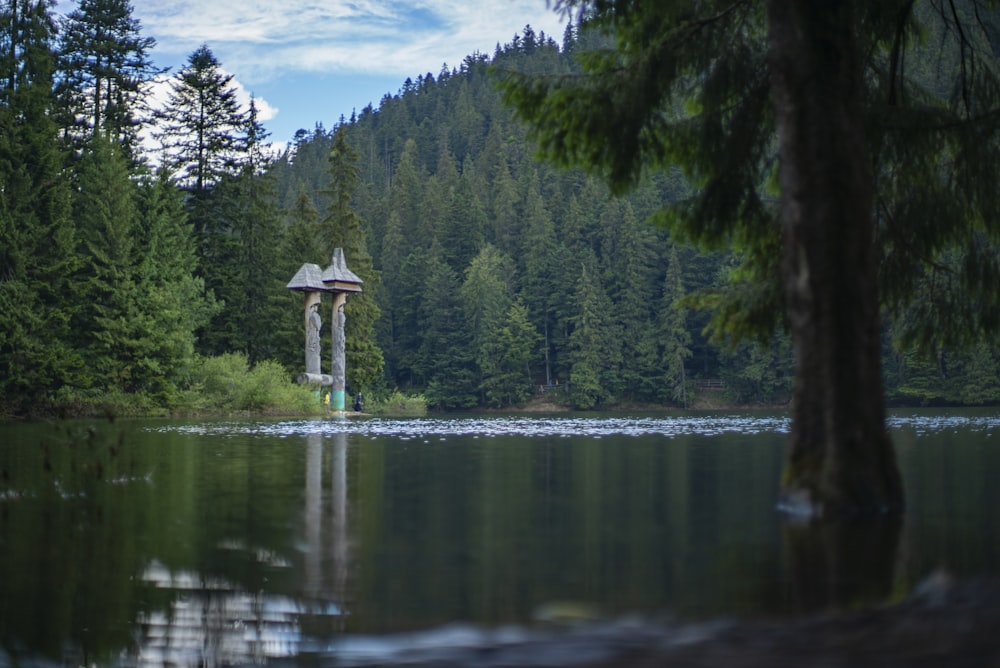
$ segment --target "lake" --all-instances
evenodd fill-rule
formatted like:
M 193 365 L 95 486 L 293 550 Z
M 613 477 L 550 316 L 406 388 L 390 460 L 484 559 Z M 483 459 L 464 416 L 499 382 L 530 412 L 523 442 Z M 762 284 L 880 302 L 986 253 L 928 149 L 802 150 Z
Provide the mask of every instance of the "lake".
M 889 419 L 907 490 L 908 511 L 902 522 L 880 521 L 819 529 L 790 525 L 775 511 L 788 421 L 784 414 L 760 412 L 649 414 L 484 415 L 396 420 L 358 417 L 308 420 L 149 420 L 0 425 L 0 666 L 48 660 L 79 665 L 217 665 L 336 659 L 346 665 L 372 660 L 403 632 L 452 628 L 457 621 L 478 629 L 532 628 L 636 614 L 688 620 L 798 616 L 833 607 L 850 609 L 899 599 L 937 569 L 965 577 L 1000 573 L 1000 487 L 991 479 L 1000 472 L 1000 415 L 993 411 L 898 412 Z

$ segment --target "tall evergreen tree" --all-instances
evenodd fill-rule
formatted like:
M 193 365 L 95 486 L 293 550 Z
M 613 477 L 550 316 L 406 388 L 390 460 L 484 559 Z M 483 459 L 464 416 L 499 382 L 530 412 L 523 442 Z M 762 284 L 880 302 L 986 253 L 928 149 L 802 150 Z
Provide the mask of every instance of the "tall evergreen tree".
M 381 241 L 381 270 L 384 277 L 384 288 L 378 296 L 383 313 L 379 321 L 379 341 L 386 355 L 387 376 L 399 384 L 408 385 L 413 382 L 412 364 L 405 359 L 414 357 L 407 354 L 404 339 L 413 340 L 417 335 L 416 304 L 409 296 L 413 289 L 423 283 L 422 276 L 413 276 L 408 273 L 409 269 L 419 270 L 419 264 L 406 262 L 408 256 L 426 240 L 415 238 L 421 195 L 421 185 L 425 176 L 417 165 L 417 143 L 409 137 L 405 142 L 385 195 L 385 234 Z
M 500 407 L 520 404 L 529 400 L 535 393 L 531 371 L 531 364 L 540 335 L 530 321 L 528 311 L 522 302 L 514 301 L 506 313 L 505 322 L 496 333 L 495 342 L 490 346 L 495 356 L 485 361 L 482 384 L 487 404 Z
M 320 235 L 329 252 L 338 247 L 342 247 L 349 269 L 363 280 L 362 293 L 350 296 L 345 307 L 347 383 L 354 391 L 370 387 L 381 379 L 384 368 L 384 358 L 375 338 L 375 324 L 379 317 L 378 298 L 380 275 L 374 268 L 366 240 L 365 223 L 353 208 L 353 198 L 358 186 L 357 152 L 348 144 L 346 130 L 342 125 L 334 135 L 334 142 L 329 158 L 329 185 L 325 192 L 329 202 L 326 218 L 321 223 Z
M 688 404 L 688 382 L 685 365 L 685 360 L 691 357 L 691 337 L 686 325 L 686 315 L 680 302 L 685 294 L 681 264 L 675 246 L 671 246 L 668 257 L 667 271 L 664 280 L 659 320 L 659 337 L 662 372 L 659 396 L 662 400 L 680 403 L 685 409 Z
M 659 217 L 688 238 L 712 246 L 733 242 L 746 260 L 739 277 L 752 277 L 753 299 L 739 292 L 720 310 L 728 330 L 770 335 L 775 329 L 775 313 L 786 312 L 796 358 L 795 393 L 784 492 L 790 508 L 815 515 L 896 512 L 904 506 L 900 475 L 885 427 L 880 362 L 879 294 L 896 313 L 914 297 L 912 277 L 951 245 L 966 249 L 970 261 L 959 275 L 966 303 L 975 294 L 981 308 L 954 312 L 965 317 L 935 323 L 940 334 L 956 338 L 1000 324 L 1000 300 L 994 288 L 1000 268 L 993 248 L 1000 233 L 988 220 L 996 208 L 996 143 L 982 141 L 1000 122 L 992 40 L 994 16 L 987 1 L 947 2 L 948 10 L 932 11 L 912 0 L 872 3 L 775 0 L 756 2 L 706 2 L 634 3 L 627 0 L 565 0 L 557 5 L 581 10 L 589 27 L 614 40 L 614 48 L 588 52 L 582 77 L 508 79 L 507 97 L 531 125 L 544 155 L 559 163 L 587 166 L 606 179 L 618 193 L 634 186 L 644 171 L 682 165 L 698 192 L 688 201 Z M 958 63 L 944 73 L 957 84 L 952 98 L 935 97 L 905 68 L 930 20 L 945 62 Z M 780 176 L 780 214 L 765 196 L 776 165 Z
M 513 284 L 512 286 L 513 261 L 488 244 L 470 263 L 460 291 L 468 330 L 471 336 L 471 342 L 480 376 L 480 387 L 485 383 L 485 376 L 496 374 L 500 355 L 498 338 L 512 301 Z
M 640 226 L 630 202 L 624 201 L 610 204 L 608 210 L 612 219 L 602 224 L 604 239 L 602 246 L 603 263 L 606 268 L 604 281 L 610 293 L 615 295 L 615 313 L 621 329 L 622 367 L 617 390 L 630 399 L 648 398 L 643 395 L 644 380 L 660 368 L 656 353 L 653 313 L 654 295 L 653 271 L 655 252 L 653 232 L 648 226 Z
M 267 170 L 270 160 L 266 150 L 268 134 L 257 119 L 256 104 L 252 100 L 241 134 L 243 139 L 238 158 L 239 174 L 223 179 L 213 194 L 219 216 L 223 219 L 222 233 L 212 235 L 208 242 L 221 245 L 220 251 L 212 255 L 211 275 L 222 274 L 227 280 L 217 280 L 215 287 L 218 296 L 224 299 L 227 305 L 226 311 L 217 317 L 218 325 L 211 328 L 214 332 L 227 331 L 233 338 L 216 343 L 220 352 L 244 352 L 251 367 L 276 355 L 276 335 L 285 312 L 282 306 L 285 301 L 284 287 L 291 275 L 283 275 L 279 256 L 284 234 L 278 209 L 274 180 Z
M 560 290 L 561 284 L 560 278 L 566 275 L 567 268 L 559 263 L 560 250 L 552 217 L 545 208 L 540 195 L 535 191 L 530 197 L 525 223 L 524 250 L 521 256 L 523 264 L 522 297 L 532 321 L 542 336 L 540 356 L 544 364 L 544 380 L 546 385 L 552 384 L 554 376 L 555 339 L 558 335 L 557 321 L 560 303 L 568 303 L 569 293 Z
M 286 229 L 278 261 L 279 277 L 289 280 L 303 263 L 313 263 L 321 266 L 329 260 L 320 241 L 319 214 L 305 187 L 301 186 L 295 204 L 285 212 Z M 287 369 L 299 372 L 303 369 L 302 344 L 302 316 L 303 302 L 300 294 L 283 290 L 284 304 L 276 335 L 276 357 Z
M 27 411 L 74 377 L 80 368 L 80 359 L 70 346 L 70 321 L 75 305 L 69 297 L 70 278 L 76 266 L 75 239 L 69 183 L 64 176 L 65 157 L 58 142 L 53 91 L 55 28 L 48 1 L 8 0 L 0 4 L 0 364 L 5 370 L 0 376 L 0 400 L 15 411 Z
M 435 246 L 427 259 L 427 278 L 421 301 L 421 327 L 422 333 L 421 352 L 426 365 L 428 379 L 426 393 L 428 405 L 444 409 L 467 408 L 477 405 L 479 379 L 475 364 L 475 353 L 460 294 L 461 282 L 457 274 L 441 257 L 439 248 Z
M 68 117 L 66 121 L 67 127 L 82 131 L 80 139 L 87 140 L 99 130 L 125 146 L 129 156 L 133 156 L 138 144 L 138 128 L 144 112 L 144 86 L 163 71 L 154 67 L 149 55 L 155 44 L 154 38 L 141 36 L 141 23 L 132 16 L 133 7 L 129 0 L 80 0 L 78 7 L 66 15 L 62 24 L 59 67 L 61 74 L 60 90 Z
M 398 351 L 396 358 L 396 382 L 404 387 L 425 386 L 432 367 L 429 356 L 430 347 L 425 345 L 426 331 L 424 292 L 429 280 L 430 263 L 428 252 L 418 247 L 407 254 L 399 271 L 400 276 L 406 279 L 399 282 L 394 312 L 393 327 L 394 341 Z
M 444 218 L 440 222 L 438 233 L 445 255 L 445 260 L 459 273 L 463 273 L 482 248 L 484 243 L 484 231 L 487 225 L 486 216 L 483 206 L 473 189 L 471 179 L 464 173 L 458 180 L 457 185 L 452 194 L 450 205 Z
M 224 73 L 219 62 L 206 44 L 202 45 L 189 56 L 187 65 L 172 78 L 170 95 L 165 108 L 159 115 L 157 136 L 161 141 L 167 165 L 175 172 L 178 182 L 197 196 L 204 193 L 226 176 L 233 175 L 237 170 L 240 145 L 246 123 L 245 114 L 240 108 L 232 75 Z M 196 221 L 196 231 L 200 232 L 199 225 L 202 221 Z
M 320 240 L 319 213 L 306 189 L 302 185 L 292 207 L 285 212 L 287 224 L 287 232 L 282 256 L 285 269 L 292 275 L 302 263 L 309 262 L 321 265 L 326 259 L 325 248 Z
M 382 243 L 381 261 L 383 266 L 384 288 L 379 294 L 379 303 L 381 316 L 377 324 L 377 337 L 385 356 L 385 373 L 388 378 L 398 381 L 399 359 L 400 355 L 398 337 L 398 328 L 401 324 L 402 303 L 401 298 L 403 283 L 402 267 L 406 256 L 406 240 L 404 236 L 398 211 L 389 210 Z
M 79 225 L 80 253 L 84 263 L 76 279 L 75 296 L 82 305 L 75 325 L 88 369 L 93 374 L 88 383 L 101 391 L 119 390 L 130 393 L 141 391 L 152 370 L 147 365 L 152 347 L 152 315 L 144 306 L 139 273 L 139 230 L 134 187 L 129 177 L 127 161 L 120 146 L 112 144 L 101 134 L 91 141 L 79 167 L 79 188 L 74 207 L 74 216 Z
M 203 277 L 207 289 L 224 303 L 226 293 L 237 289 L 241 277 L 239 273 L 241 254 L 239 243 L 231 227 L 234 216 L 226 213 L 225 206 L 233 203 L 224 190 L 216 193 L 215 188 L 225 179 L 235 177 L 244 159 L 247 119 L 238 102 L 232 75 L 225 74 L 208 45 L 202 45 L 189 56 L 187 65 L 172 78 L 170 94 L 165 109 L 158 113 L 156 136 L 161 142 L 165 167 L 171 171 L 176 182 L 188 195 L 185 202 L 186 211 L 195 233 L 199 257 L 199 275 Z M 226 304 L 225 311 L 215 317 L 210 325 L 199 332 L 199 350 L 209 354 L 219 354 L 245 348 L 240 323 L 230 304 Z
M 620 330 L 613 322 L 612 303 L 604 289 L 596 265 L 596 258 L 590 256 L 584 260 L 577 284 L 573 302 L 575 311 L 572 333 L 570 337 L 570 367 L 569 386 L 570 399 L 574 406 L 581 409 L 591 409 L 610 402 L 614 397 L 613 390 L 618 384 L 618 376 L 621 359 Z
M 139 226 L 137 253 L 140 259 L 138 278 L 142 296 L 140 300 L 151 319 L 151 344 L 145 354 L 150 375 L 145 389 L 168 406 L 174 401 L 194 362 L 196 332 L 220 309 L 212 295 L 207 295 L 203 279 L 195 275 L 197 264 L 196 246 L 192 228 L 183 209 L 182 193 L 172 183 L 166 170 L 161 170 L 155 175 L 142 179 L 137 203 Z
M 492 227 L 491 233 L 486 237 L 502 251 L 509 254 L 517 254 L 520 250 L 517 242 L 520 231 L 518 215 L 521 198 L 504 152 L 505 145 L 501 143 L 499 137 L 494 140 L 495 133 L 491 133 L 490 137 L 495 143 L 495 163 L 490 170 L 491 196 L 488 212 Z
M 787 403 L 790 392 L 790 367 L 791 359 L 790 348 L 787 336 L 777 335 L 768 341 L 743 341 L 738 345 L 724 348 L 719 354 L 724 363 L 720 375 L 724 383 L 729 400 L 738 404 L 774 405 Z
M 973 348 L 965 358 L 962 365 L 962 381 L 957 390 L 957 399 L 964 404 L 977 405 L 995 404 L 1000 403 L 1000 366 L 997 359 L 995 347 L 983 342 Z

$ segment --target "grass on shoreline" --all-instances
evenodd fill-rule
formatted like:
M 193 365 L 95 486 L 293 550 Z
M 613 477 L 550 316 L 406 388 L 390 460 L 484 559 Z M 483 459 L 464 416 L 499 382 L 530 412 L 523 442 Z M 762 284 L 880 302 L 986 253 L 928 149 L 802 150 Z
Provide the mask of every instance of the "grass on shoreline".
M 321 389 L 297 384 L 279 363 L 272 361 L 260 362 L 251 368 L 244 354 L 230 353 L 218 356 L 199 359 L 183 388 L 168 396 L 156 395 L 152 393 L 128 393 L 117 389 L 103 390 L 64 387 L 48 402 L 31 406 L 28 411 L 0 410 L 5 419 L 29 418 L 83 418 L 194 417 L 303 417 L 329 415 L 329 409 L 321 403 Z M 373 397 L 366 402 L 365 413 L 374 415 L 415 416 L 426 414 L 428 405 L 422 395 L 411 396 L 395 391 L 386 398 Z

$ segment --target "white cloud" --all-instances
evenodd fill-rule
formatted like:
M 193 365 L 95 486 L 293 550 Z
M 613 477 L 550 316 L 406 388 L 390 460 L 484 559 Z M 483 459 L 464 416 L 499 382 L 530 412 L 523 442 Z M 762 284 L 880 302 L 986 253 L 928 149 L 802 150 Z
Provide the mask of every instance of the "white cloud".
M 264 99 L 256 96 L 234 77 L 231 82 L 241 111 L 245 112 L 249 110 L 250 102 L 252 98 L 257 110 L 257 120 L 262 123 L 271 120 L 277 116 L 279 109 Z M 172 75 L 161 75 L 146 85 L 146 103 L 151 109 L 161 111 L 167 107 L 172 90 Z M 159 148 L 159 142 L 153 137 L 157 129 L 156 123 L 152 123 L 145 126 L 140 133 L 140 141 L 150 159 L 155 163 L 156 154 Z M 276 153 L 284 149 L 286 142 L 277 142 L 272 145 L 272 150 Z M 229 75 L 221 66 L 219 70 L 222 75 Z
M 273 119 L 280 110 L 262 98 L 254 96 L 252 91 L 233 76 L 231 83 L 241 111 L 246 112 L 249 108 L 251 99 L 253 99 L 256 107 L 259 121 L 263 122 Z M 154 109 L 164 109 L 167 105 L 172 89 L 173 75 L 161 75 L 147 85 L 147 104 Z M 219 72 L 224 76 L 232 74 L 220 67 Z
M 310 128 L 321 120 L 332 121 L 379 100 L 383 94 L 396 92 L 406 79 L 429 73 L 437 76 L 443 66 L 458 68 L 466 56 L 479 52 L 491 56 L 496 45 L 508 43 L 528 25 L 560 42 L 565 23 L 545 0 L 283 0 L 132 0 L 134 17 L 141 21 L 143 34 L 158 41 L 151 55 L 157 64 L 178 72 L 197 48 L 206 43 L 218 60 L 244 87 L 244 102 L 255 90 L 262 121 L 281 138 L 289 141 L 298 128 Z
M 428 71 L 436 73 L 444 63 L 455 68 L 466 55 L 477 51 L 490 54 L 497 43 L 507 42 L 527 24 L 560 40 L 563 25 L 558 15 L 542 0 L 415 0 L 289 0 L 280 3 L 258 0 L 178 0 L 168 3 L 157 0 L 134 0 L 134 15 L 142 21 L 145 32 L 157 39 L 160 48 L 173 53 L 189 53 L 205 42 L 227 66 L 249 80 L 268 80 L 287 70 L 332 73 L 402 74 L 401 78 Z

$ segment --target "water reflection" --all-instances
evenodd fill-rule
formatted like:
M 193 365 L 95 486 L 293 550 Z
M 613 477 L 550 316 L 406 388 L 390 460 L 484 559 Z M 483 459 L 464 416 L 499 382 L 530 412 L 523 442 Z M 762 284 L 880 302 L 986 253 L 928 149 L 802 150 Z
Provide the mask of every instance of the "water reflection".
M 299 595 L 247 591 L 243 585 L 224 578 L 186 570 L 174 571 L 155 559 L 145 568 L 140 579 L 144 584 L 169 593 L 169 607 L 139 612 L 135 626 L 142 629 L 142 638 L 135 653 L 138 661 L 146 665 L 198 666 L 265 663 L 269 660 L 297 656 L 309 646 L 302 627 L 321 628 L 328 633 L 342 630 L 346 607 L 350 550 L 348 525 L 347 436 L 341 433 L 328 438 L 316 433 L 306 436 L 302 560 L 303 584 Z M 270 569 L 293 569 L 295 564 L 278 553 L 244 544 L 235 538 L 219 542 L 218 549 L 247 556 Z M 329 464 L 327 506 L 324 513 L 324 454 Z
M 143 638 L 137 652 L 138 661 L 147 665 L 198 666 L 261 663 L 268 659 L 292 656 L 297 653 L 302 635 L 298 620 L 302 614 L 316 614 L 291 597 L 244 592 L 234 583 L 193 572 L 172 572 L 162 564 L 155 562 L 150 564 L 142 574 L 142 581 L 147 584 L 174 593 L 169 610 L 156 609 L 140 613 L 136 625 L 143 630 Z M 326 612 L 336 614 L 336 610 Z
M 163 427 L 168 430 L 195 434 L 232 436 L 242 434 L 270 435 L 287 437 L 308 434 L 330 435 L 345 433 L 372 437 L 387 436 L 404 440 L 413 439 L 427 440 L 440 437 L 473 435 L 483 437 L 521 436 L 526 437 L 571 437 L 583 435 L 592 437 L 660 435 L 670 437 L 734 434 L 747 435 L 781 433 L 787 432 L 789 421 L 785 415 L 742 413 L 727 415 L 722 414 L 655 416 L 603 416 L 597 419 L 591 416 L 560 415 L 556 416 L 500 416 L 399 419 L 297 420 L 274 422 L 219 422 Z
M 701 413 L 662 415 L 603 415 L 599 418 L 569 414 L 528 416 L 523 415 L 392 419 L 387 418 L 323 420 L 294 420 L 274 422 L 244 421 L 227 421 L 165 426 L 165 430 L 204 435 L 229 435 L 250 434 L 283 436 L 355 434 L 373 437 L 388 436 L 403 439 L 430 439 L 439 437 L 476 435 L 482 437 L 518 436 L 531 437 L 570 437 L 584 435 L 591 437 L 661 435 L 665 437 L 774 434 L 786 434 L 791 421 L 787 415 L 763 412 L 743 411 L 735 413 Z M 888 416 L 886 424 L 891 431 L 904 430 L 920 435 L 952 430 L 988 433 L 1000 427 L 1000 415 L 975 411 L 950 414 L 904 413 Z
M 785 523 L 784 534 L 790 563 L 792 603 L 796 613 L 813 613 L 828 610 L 848 610 L 887 602 L 893 590 L 898 567 L 904 517 L 895 515 L 886 517 L 843 520 L 826 519 L 809 523 Z
M 324 531 L 322 482 L 323 472 L 324 437 L 317 433 L 307 434 L 305 529 L 306 545 L 304 550 L 305 594 L 318 600 L 331 600 L 339 602 L 342 608 L 348 599 L 348 572 L 350 564 L 350 542 L 348 518 L 347 437 L 345 433 L 338 433 L 327 439 L 330 457 L 329 527 Z M 324 557 L 330 555 L 329 582 L 324 580 Z M 328 543 L 323 542 L 326 534 Z
M 960 575 L 1000 573 L 1000 489 L 989 476 L 1000 467 L 1000 446 L 991 441 L 1000 419 L 985 412 L 898 415 L 891 419 L 910 504 L 904 525 L 785 527 L 775 511 L 787 424 L 785 416 L 747 412 L 728 415 L 498 416 L 384 420 L 376 419 L 118 423 L 92 441 L 61 443 L 37 427 L 0 427 L 0 595 L 0 665 L 45 656 L 55 662 L 85 665 L 202 665 L 406 656 L 409 643 L 443 643 L 430 629 L 452 629 L 452 636 L 484 638 L 513 624 L 529 636 L 534 624 L 576 618 L 670 613 L 684 619 L 794 615 L 834 606 L 849 607 L 904 592 L 939 567 Z

